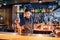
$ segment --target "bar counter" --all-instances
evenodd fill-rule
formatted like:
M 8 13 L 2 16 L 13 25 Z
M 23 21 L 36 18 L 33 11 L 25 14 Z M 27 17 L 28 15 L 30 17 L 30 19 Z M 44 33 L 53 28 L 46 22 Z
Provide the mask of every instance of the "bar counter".
M 14 33 L 10 33 L 10 34 L 6 32 L 7 33 L 2 32 L 4 33 L 0 33 L 0 39 L 3 40 L 60 40 L 60 37 L 50 37 L 40 36 L 36 35 L 38 36 L 27 36 L 15 35 Z

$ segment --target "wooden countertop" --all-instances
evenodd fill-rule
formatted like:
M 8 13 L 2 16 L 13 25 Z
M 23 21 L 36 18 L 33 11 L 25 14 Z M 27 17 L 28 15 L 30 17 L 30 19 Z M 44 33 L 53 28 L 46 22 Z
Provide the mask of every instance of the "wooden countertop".
M 54 31 L 52 30 L 48 30 L 47 28 L 47 30 L 35 29 L 33 30 L 40 31 Z
M 60 37 L 46 37 L 34 36 L 22 36 L 18 35 L 6 34 L 0 34 L 0 39 L 12 40 L 60 40 Z

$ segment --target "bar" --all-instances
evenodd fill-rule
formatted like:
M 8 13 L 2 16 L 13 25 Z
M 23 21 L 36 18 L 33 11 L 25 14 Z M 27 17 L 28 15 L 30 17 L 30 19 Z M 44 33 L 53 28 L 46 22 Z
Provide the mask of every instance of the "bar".
M 0 40 L 60 40 L 60 0 L 0 0 Z

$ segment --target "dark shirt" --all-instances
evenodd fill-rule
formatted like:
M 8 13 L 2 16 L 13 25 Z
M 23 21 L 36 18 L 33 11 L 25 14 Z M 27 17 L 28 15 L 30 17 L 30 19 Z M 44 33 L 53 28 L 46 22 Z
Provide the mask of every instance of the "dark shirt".
M 24 25 L 25 23 L 24 18 L 21 18 L 20 21 L 20 26 Z
M 30 18 L 28 18 L 24 17 L 24 20 L 25 24 L 24 24 L 26 29 L 27 28 L 28 28 L 27 31 L 30 30 L 31 33 L 33 33 L 33 24 L 34 26 L 33 21 L 33 17 L 31 15 Z
M 31 15 L 30 18 L 28 18 L 24 17 L 24 23 L 27 22 L 31 23 L 32 25 L 33 23 L 33 17 Z
M 26 18 L 26 17 L 20 19 L 20 26 L 24 25 L 26 21 L 27 23 L 27 21 L 30 22 L 33 26 L 33 17 L 31 15 L 30 18 Z

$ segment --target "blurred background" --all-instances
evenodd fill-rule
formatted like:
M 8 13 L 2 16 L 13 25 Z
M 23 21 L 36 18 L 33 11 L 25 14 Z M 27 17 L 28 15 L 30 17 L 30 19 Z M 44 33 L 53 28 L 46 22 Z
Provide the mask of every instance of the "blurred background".
M 46 23 L 47 24 L 49 22 L 53 23 L 54 21 L 56 24 L 56 21 L 59 26 L 60 24 L 59 25 L 60 21 L 60 0 L 21 0 L 23 1 L 19 0 L 0 0 L 0 31 L 13 32 L 14 32 L 13 28 L 12 27 L 12 23 L 13 25 L 14 21 L 16 18 L 17 16 L 20 20 L 21 21 L 22 21 L 24 16 L 24 12 L 26 8 L 30 10 L 31 12 L 31 9 L 34 9 L 34 24 L 38 23 L 36 24 L 41 23 Z M 20 25 L 24 23 L 25 22 L 20 22 Z

